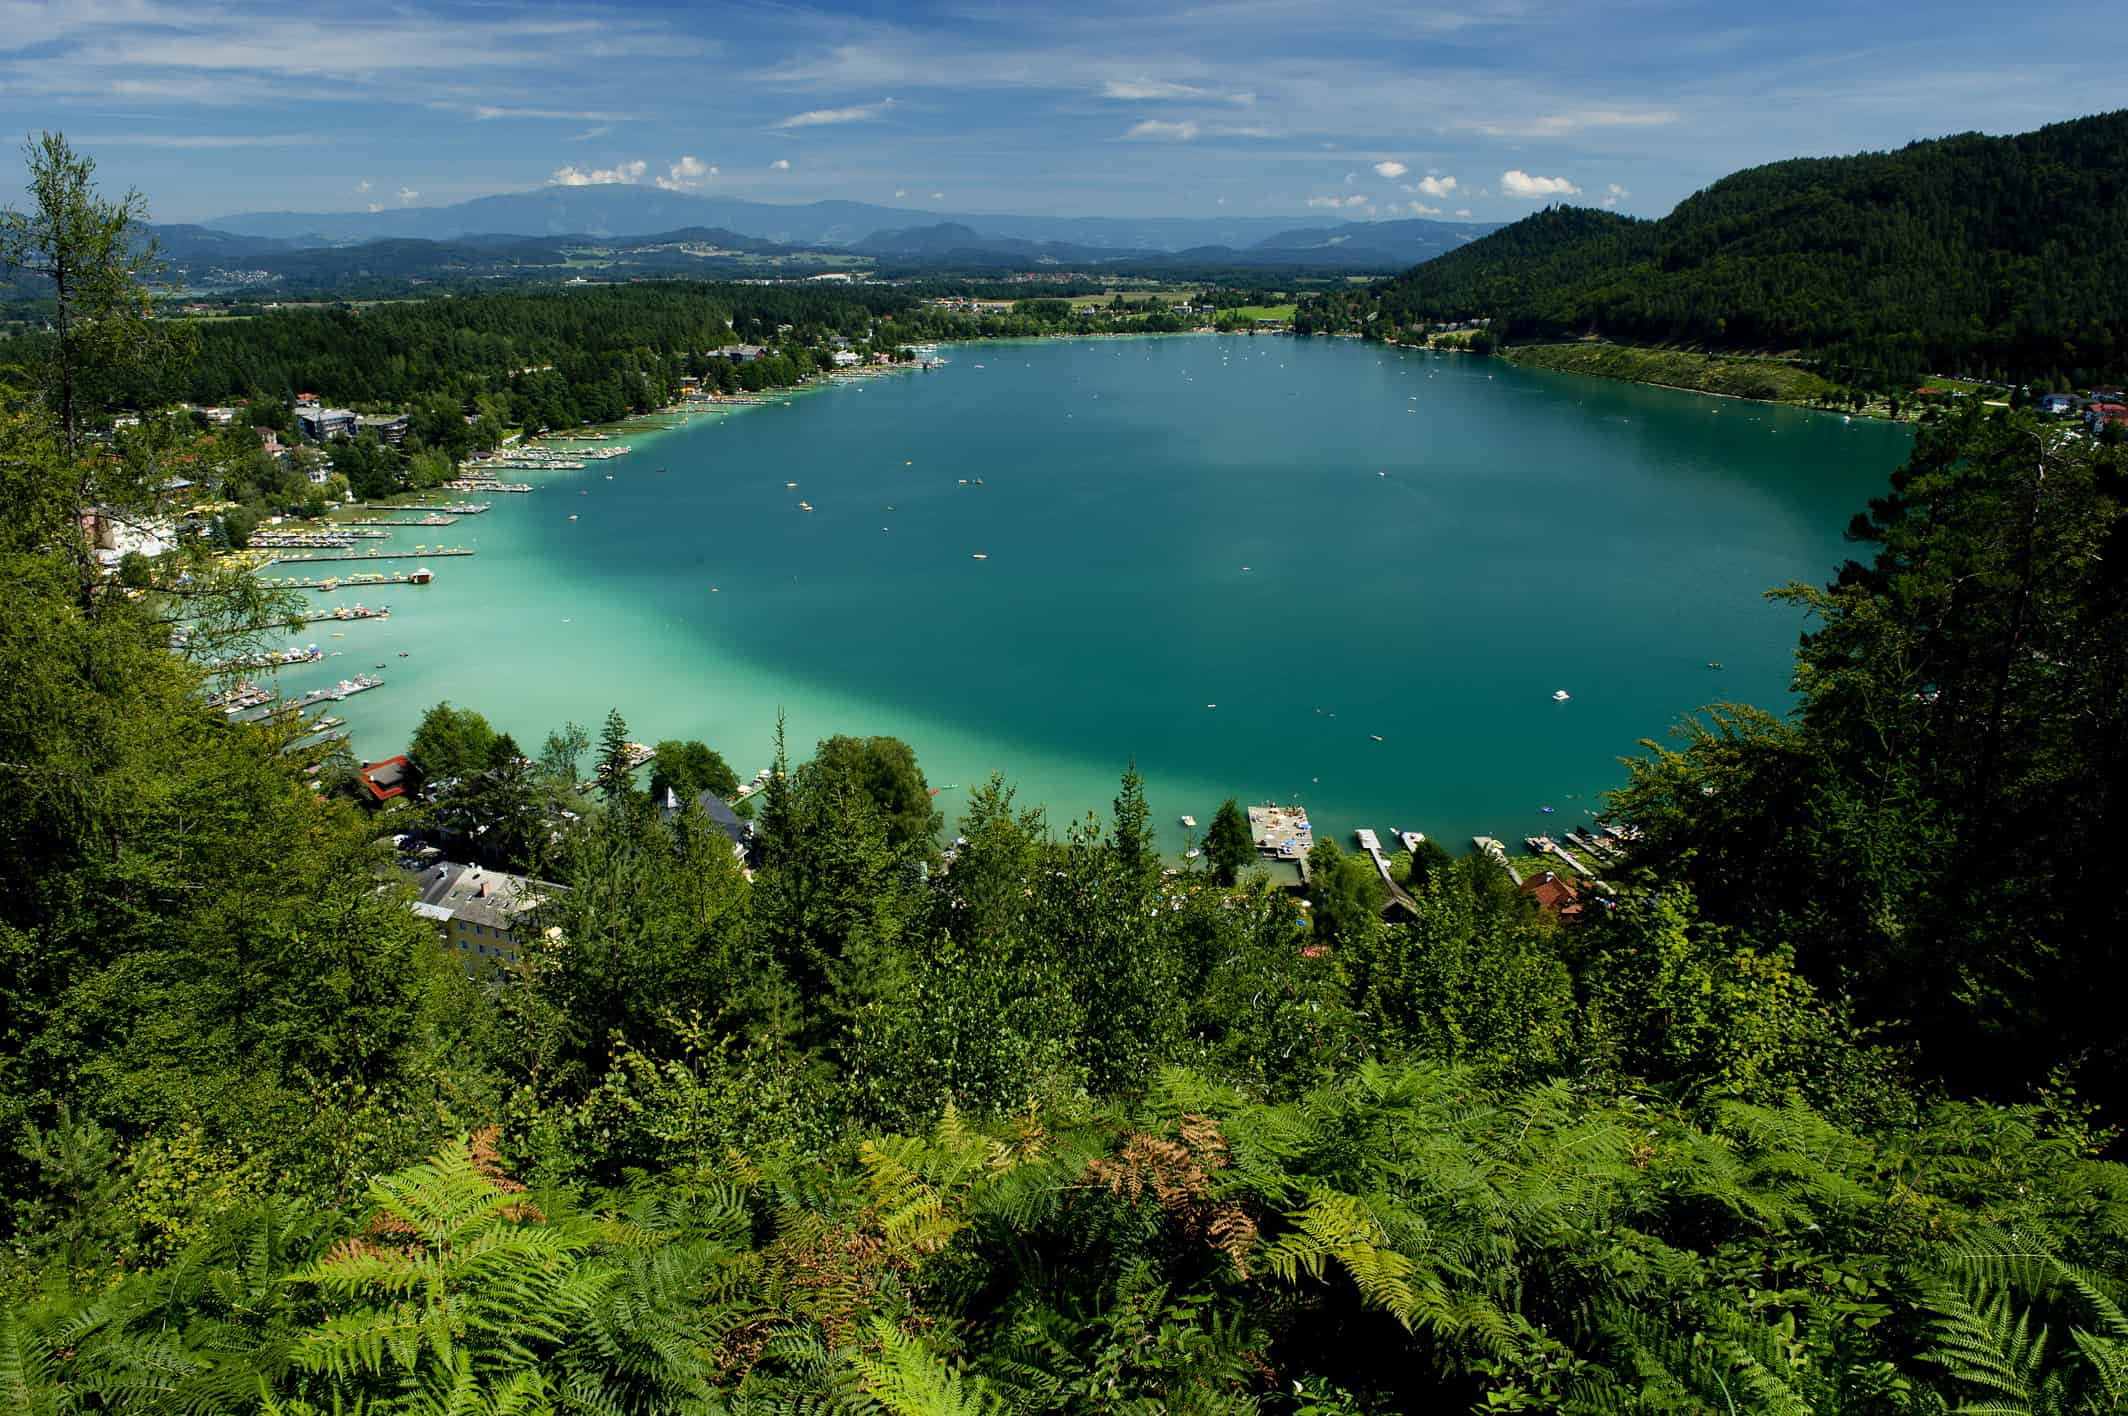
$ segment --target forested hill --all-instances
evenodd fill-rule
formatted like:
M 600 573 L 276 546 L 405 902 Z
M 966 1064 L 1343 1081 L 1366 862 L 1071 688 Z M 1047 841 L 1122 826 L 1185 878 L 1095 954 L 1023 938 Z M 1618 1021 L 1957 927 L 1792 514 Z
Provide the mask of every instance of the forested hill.
M 1896 152 L 1781 162 L 1736 173 L 1690 198 L 1661 221 L 1638 221 L 1586 209 L 1551 208 L 1372 289 L 1331 295 L 1303 315 L 1314 328 L 1351 327 L 1371 316 L 1383 332 L 1433 321 L 1487 317 L 1507 339 L 1587 335 L 1737 349 L 1798 350 L 1856 370 L 1891 376 L 1937 371 L 2080 383 L 2120 374 L 2128 362 L 2128 110 L 1999 138 L 1970 134 L 1912 144 Z

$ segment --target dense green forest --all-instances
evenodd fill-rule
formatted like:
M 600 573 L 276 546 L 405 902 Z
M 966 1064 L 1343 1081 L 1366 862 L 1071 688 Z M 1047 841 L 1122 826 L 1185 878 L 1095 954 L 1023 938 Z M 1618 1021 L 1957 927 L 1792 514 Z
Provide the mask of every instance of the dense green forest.
M 1371 327 L 1382 333 L 1443 321 L 1490 318 L 1494 332 L 1510 340 L 1586 335 L 1740 350 L 1800 351 L 1839 372 L 1843 383 L 1893 382 L 1926 373 L 1961 373 L 2060 388 L 2121 376 L 2128 367 L 2128 110 L 1999 138 L 1972 134 L 1912 144 L 1895 152 L 1782 162 L 1738 172 L 1686 200 L 1661 220 L 1642 221 L 1592 209 L 1550 208 L 1369 290 L 1326 294 L 1302 314 L 1311 329 Z
M 995 780 L 974 795 L 949 860 L 916 755 L 889 739 L 834 738 L 785 757 L 758 802 L 752 876 L 695 807 L 668 816 L 624 767 L 627 724 L 559 725 L 535 756 L 464 706 L 439 706 L 412 744 L 430 799 L 373 816 L 329 788 L 334 763 L 207 708 L 200 672 L 172 650 L 173 608 L 196 637 L 271 637 L 289 608 L 187 544 L 128 585 L 100 575 L 77 528 L 79 506 L 144 506 L 165 475 L 160 443 L 96 435 L 133 378 L 183 376 L 115 246 L 87 164 L 55 142 L 40 148 L 40 207 L 7 233 L 6 255 L 84 264 L 63 345 L 0 399 L 0 1404 L 19 1412 L 1215 1412 L 1342 1416 L 1421 1410 L 2038 1416 L 2116 1410 L 2128 1399 L 2128 1170 L 2115 1160 L 2127 1099 L 2108 987 L 2125 920 L 2104 852 L 2121 831 L 2128 698 L 2122 447 L 2064 440 L 2015 413 L 1935 426 L 1852 531 L 1866 554 L 1831 586 L 1784 591 L 1810 616 L 1791 719 L 1725 706 L 1639 759 L 1612 809 L 1645 833 L 1607 906 L 1567 923 L 1537 908 L 1484 857 L 1411 859 L 1412 921 L 1384 924 L 1372 871 L 1321 847 L 1308 905 L 1226 868 L 1167 868 L 1129 768 L 1106 818 L 1052 823 Z M 522 922 L 519 966 L 468 965 L 411 909 L 387 832 L 458 838 L 555 884 Z M 679 793 L 732 780 L 713 749 L 676 743 L 657 770 Z
M 719 285 L 668 281 L 328 307 L 267 310 L 246 318 L 205 320 L 196 325 L 199 352 L 189 368 L 159 382 L 136 381 L 128 396 L 142 407 L 178 397 L 211 405 L 245 397 L 285 406 L 300 391 L 355 407 L 401 409 L 421 399 L 443 398 L 471 410 L 483 404 L 507 425 L 534 429 L 613 420 L 673 402 L 684 377 L 702 378 L 720 392 L 756 392 L 800 383 L 823 368 L 833 338 L 889 351 L 922 341 L 1045 334 L 1062 330 L 1154 332 L 1188 327 L 1166 311 L 1073 320 L 1068 301 L 1030 301 L 1010 312 L 980 315 L 949 310 L 884 287 Z M 767 356 L 739 363 L 717 353 L 742 343 L 767 348 Z

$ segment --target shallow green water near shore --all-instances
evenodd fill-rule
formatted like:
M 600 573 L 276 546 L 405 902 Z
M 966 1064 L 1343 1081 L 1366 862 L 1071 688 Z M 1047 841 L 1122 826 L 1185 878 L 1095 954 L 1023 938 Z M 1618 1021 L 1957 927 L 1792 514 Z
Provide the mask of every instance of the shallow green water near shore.
M 959 346 L 943 369 L 848 385 L 629 438 L 635 454 L 575 472 L 521 474 L 541 488 L 446 529 L 399 529 L 397 539 L 473 545 L 478 556 L 435 561 L 436 583 L 367 593 L 396 614 L 318 641 L 341 655 L 282 680 L 296 691 L 382 663 L 388 686 L 341 706 L 365 759 L 399 751 L 424 708 L 441 699 L 478 707 L 530 749 L 566 718 L 592 728 L 617 704 L 638 738 L 702 737 L 747 775 L 767 763 L 779 705 L 796 752 L 828 733 L 891 733 L 912 741 L 951 819 L 966 788 L 1000 770 L 1058 823 L 1106 805 L 1133 755 L 1172 846 L 1181 812 L 1207 822 L 1222 798 L 1300 800 L 1346 841 L 1353 826 L 1426 830 L 1459 850 L 1476 831 L 1508 838 L 1575 823 L 1623 775 L 1617 759 L 1703 703 L 1729 697 L 1783 708 L 1799 617 L 1760 594 L 1791 579 L 1824 581 L 1846 552 L 1839 532 L 1906 454 L 1905 429 L 1348 341 L 1179 337 Z

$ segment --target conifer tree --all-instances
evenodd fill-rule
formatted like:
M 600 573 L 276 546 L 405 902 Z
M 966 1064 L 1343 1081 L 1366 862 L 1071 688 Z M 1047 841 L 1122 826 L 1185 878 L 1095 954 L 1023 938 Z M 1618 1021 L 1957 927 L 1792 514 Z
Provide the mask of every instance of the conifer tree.
M 617 707 L 609 710 L 601 732 L 597 773 L 598 786 L 604 800 L 611 804 L 632 790 L 628 745 L 628 727 Z
M 1241 870 L 1255 857 L 1253 838 L 1245 815 L 1235 799 L 1230 797 L 1221 805 L 1208 831 L 1203 849 L 1217 879 L 1224 884 L 1233 885 Z
M 1111 840 L 1118 862 L 1127 873 L 1136 874 L 1152 868 L 1158 859 L 1150 827 L 1148 806 L 1144 795 L 1142 776 L 1136 771 L 1134 757 L 1128 763 L 1121 780 L 1119 792 L 1113 803 L 1114 813 Z

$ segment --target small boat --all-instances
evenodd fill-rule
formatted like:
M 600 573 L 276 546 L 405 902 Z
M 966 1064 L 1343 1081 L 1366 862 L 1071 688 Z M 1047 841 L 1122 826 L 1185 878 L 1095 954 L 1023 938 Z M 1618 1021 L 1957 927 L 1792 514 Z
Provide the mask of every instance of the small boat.
M 1216 709 L 1218 705 L 1215 703 L 1208 703 L 1204 706 L 1208 709 Z
M 579 519 L 577 514 L 572 513 L 566 518 L 572 521 L 575 521 Z
M 803 511 L 810 512 L 815 509 L 808 501 L 802 501 L 798 503 L 798 508 Z
M 1187 828 L 1195 829 L 1198 823 L 1193 815 L 1186 814 L 1179 817 L 1180 824 Z
M 795 481 L 787 481 L 786 485 L 787 489 L 795 489 L 799 484 Z
M 1369 735 L 1374 742 L 1380 743 L 1385 741 L 1384 737 L 1380 735 Z
M 972 558 L 981 561 L 987 560 L 987 553 L 972 553 Z
M 1557 702 L 1565 702 L 1569 700 L 1570 696 L 1567 691 L 1563 689 L 1559 689 L 1554 692 L 1552 696 L 1553 700 Z
M 1711 670 L 1721 670 L 1725 666 L 1719 661 L 1708 661 L 1707 668 Z
M 1201 850 L 1193 848 L 1185 852 L 1185 858 L 1193 860 L 1201 857 Z

